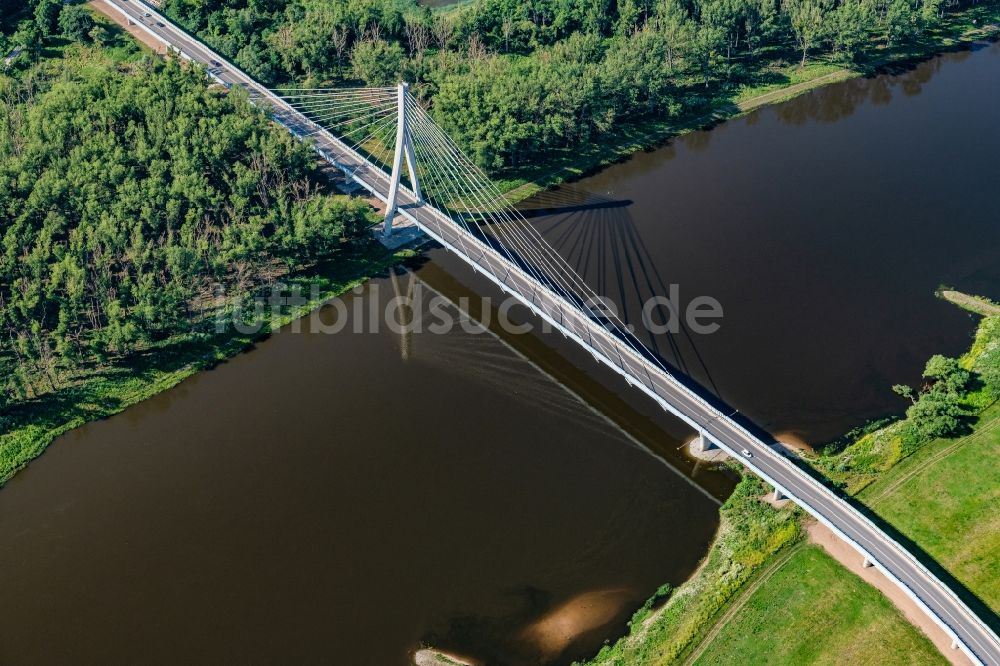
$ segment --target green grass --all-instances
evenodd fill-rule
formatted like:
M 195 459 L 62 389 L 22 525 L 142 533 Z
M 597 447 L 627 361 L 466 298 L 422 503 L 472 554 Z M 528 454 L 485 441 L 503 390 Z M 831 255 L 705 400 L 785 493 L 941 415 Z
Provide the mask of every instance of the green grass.
M 838 563 L 816 545 L 806 545 L 800 548 L 757 589 L 750 595 L 745 604 L 722 628 L 714 640 L 694 663 L 699 665 L 724 664 L 760 664 L 797 666 L 803 664 L 947 664 L 945 660 L 927 638 L 905 620 L 887 598 Z
M 1000 405 L 984 411 L 974 433 L 959 440 L 938 440 L 901 462 L 863 492 L 858 498 L 874 509 L 878 515 L 923 549 L 996 613 L 1000 613 Z
M 241 334 L 232 330 L 222 333 L 206 332 L 178 335 L 156 343 L 125 358 L 98 367 L 92 366 L 82 368 L 72 377 L 63 377 L 59 389 L 14 405 L 0 417 L 0 486 L 37 456 L 58 436 L 85 423 L 110 416 L 176 385 L 187 378 L 253 346 L 254 342 L 269 335 L 271 316 L 263 329 L 257 334 Z M 414 254 L 410 249 L 390 253 L 372 241 L 362 249 L 341 254 L 330 265 L 283 278 L 285 285 L 300 285 L 304 297 L 308 298 L 312 284 L 317 286 L 317 298 L 292 309 L 283 309 L 272 321 L 279 327 L 315 309 L 324 301 L 348 290 Z

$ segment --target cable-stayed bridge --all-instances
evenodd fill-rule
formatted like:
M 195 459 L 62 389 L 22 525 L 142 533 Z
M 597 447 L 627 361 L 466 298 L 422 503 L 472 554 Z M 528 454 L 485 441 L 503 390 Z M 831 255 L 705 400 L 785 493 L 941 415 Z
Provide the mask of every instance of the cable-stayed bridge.
M 867 565 L 878 568 L 924 611 L 974 664 L 1000 665 L 1000 638 L 944 581 L 866 515 L 776 450 L 773 439 L 733 419 L 734 412 L 705 397 L 705 393 L 679 379 L 611 312 L 595 306 L 602 301 L 574 270 L 504 198 L 488 179 L 433 120 L 403 84 L 390 88 L 346 89 L 266 89 L 141 0 L 103 0 L 156 40 L 204 66 L 215 80 L 225 85 L 245 87 L 252 101 L 270 110 L 272 117 L 386 205 L 385 234 L 397 233 L 392 225 L 413 225 L 453 252 L 476 270 L 589 352 L 596 359 L 697 431 L 703 444 L 718 445 L 775 488 L 776 494 L 789 498 L 856 549 Z

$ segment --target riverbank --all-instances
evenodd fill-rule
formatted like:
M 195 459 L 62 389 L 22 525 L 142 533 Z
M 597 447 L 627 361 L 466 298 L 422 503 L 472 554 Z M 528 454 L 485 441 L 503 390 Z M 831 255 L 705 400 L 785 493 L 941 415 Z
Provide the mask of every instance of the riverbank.
M 948 641 L 930 629 L 907 603 L 885 590 L 888 600 L 853 576 L 856 552 L 839 552 L 821 539 L 814 539 L 844 566 L 825 561 L 822 554 L 803 555 L 802 513 L 787 503 L 780 507 L 761 501 L 768 489 L 756 478 L 746 477 L 721 510 L 722 524 L 702 567 L 663 604 L 630 623 L 629 634 L 588 661 L 585 666 L 608 666 L 662 663 L 717 663 L 721 649 L 729 659 L 753 662 L 766 656 L 770 664 L 798 664 L 804 660 L 851 661 L 842 641 L 826 639 L 839 635 L 860 645 L 866 636 L 898 631 L 918 663 L 942 663 L 927 638 L 941 651 Z M 855 432 L 847 445 L 816 455 L 804 455 L 805 460 L 865 504 L 946 577 L 954 577 L 959 594 L 990 624 L 1000 624 L 995 614 L 1000 610 L 1000 520 L 994 508 L 1000 479 L 1000 406 L 996 403 L 997 388 L 974 378 L 986 376 L 997 361 L 996 350 L 1000 348 L 1000 316 L 983 318 L 971 347 L 958 363 L 973 374 L 961 398 L 969 419 L 964 436 L 933 438 L 908 448 L 901 445 L 900 432 L 910 419 Z M 795 608 L 804 612 L 819 607 L 825 608 L 819 634 L 803 630 Z M 885 659 L 904 656 L 885 640 L 867 647 L 883 651 Z M 796 530 L 784 538 L 774 527 L 782 514 Z M 922 630 L 923 636 L 912 627 L 901 631 L 895 618 L 900 614 Z M 858 617 L 866 617 L 879 629 L 859 632 Z M 868 599 L 863 609 L 852 603 L 859 589 Z M 963 294 L 962 303 L 982 301 Z M 830 604 L 845 604 L 834 613 Z M 881 589 L 883 581 L 868 580 Z M 875 576 L 864 570 L 863 577 Z
M 756 77 L 760 83 L 722 88 L 709 104 L 712 111 L 672 120 L 648 120 L 617 125 L 614 136 L 605 137 L 586 146 L 552 154 L 529 169 L 498 179 L 498 185 L 511 203 L 518 203 L 554 186 L 580 179 L 612 164 L 626 160 L 635 153 L 654 149 L 671 139 L 691 132 L 708 129 L 726 120 L 734 119 L 770 105 L 780 103 L 827 85 L 877 73 L 891 67 L 906 67 L 944 52 L 962 49 L 977 41 L 997 39 L 1000 35 L 1000 6 L 979 5 L 946 17 L 939 26 L 929 32 L 918 42 L 898 47 L 882 47 L 875 55 L 848 68 L 830 57 L 816 59 L 801 67 L 798 62 L 770 65 Z
M 0 437 L 0 487 L 42 453 L 55 438 L 85 423 L 109 417 L 174 386 L 197 373 L 211 368 L 242 352 L 252 349 L 255 343 L 269 336 L 273 331 L 314 310 L 330 299 L 340 295 L 415 254 L 412 250 L 388 251 L 373 241 L 361 249 L 346 252 L 335 261 L 309 272 L 286 276 L 282 281 L 287 292 L 298 289 L 304 301 L 296 305 L 269 305 L 263 315 L 264 324 L 259 331 L 250 334 L 240 333 L 229 324 L 224 332 L 215 333 L 215 320 L 230 322 L 235 304 L 230 303 L 210 312 L 193 327 L 196 332 L 174 336 L 152 344 L 123 359 L 99 367 L 84 366 L 72 376 L 64 377 L 58 389 L 11 406 L 2 417 L 2 433 Z
M 703 563 L 690 579 L 672 593 L 664 602 L 655 598 L 635 614 L 629 623 L 629 634 L 612 645 L 604 647 L 586 666 L 599 666 L 677 663 L 698 646 L 713 626 L 712 620 L 720 615 L 738 592 L 764 570 L 765 565 L 801 539 L 800 511 L 790 504 L 778 509 L 760 500 L 768 491 L 757 477 L 744 476 L 733 493 L 720 509 L 721 522 L 715 540 Z

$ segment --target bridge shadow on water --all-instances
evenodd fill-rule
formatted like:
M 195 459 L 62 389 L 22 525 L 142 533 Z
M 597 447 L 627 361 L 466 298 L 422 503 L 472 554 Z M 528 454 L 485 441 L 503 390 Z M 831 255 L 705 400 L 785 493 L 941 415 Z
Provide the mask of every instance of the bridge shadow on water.
M 543 193 L 531 199 L 520 211 L 597 293 L 613 301 L 621 319 L 632 327 L 634 337 L 646 347 L 651 358 L 663 362 L 673 368 L 677 377 L 716 402 L 722 399 L 720 393 L 694 335 L 681 315 L 684 303 L 652 303 L 651 298 L 670 296 L 670 284 L 660 271 L 631 214 L 632 201 L 613 198 L 579 189 L 563 188 Z M 672 331 L 654 333 L 647 324 L 652 324 L 662 331 L 674 319 Z

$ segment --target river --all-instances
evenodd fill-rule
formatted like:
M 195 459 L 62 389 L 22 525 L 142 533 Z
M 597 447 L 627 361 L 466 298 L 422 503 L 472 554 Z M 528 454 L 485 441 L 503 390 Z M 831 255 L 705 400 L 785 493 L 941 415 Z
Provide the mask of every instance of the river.
M 676 451 L 690 433 L 566 343 L 550 335 L 506 338 L 454 328 L 449 334 L 401 336 L 384 328 L 364 335 L 279 332 L 251 351 L 117 416 L 70 432 L 0 492 L 0 567 L 4 572 L 4 602 L 0 608 L 0 662 L 314 662 L 395 666 L 423 642 L 496 663 L 562 662 L 591 653 L 624 631 L 624 621 L 661 582 L 682 583 L 702 558 L 718 522 L 717 505 L 732 479 L 691 464 Z M 999 137 L 993 122 L 1000 98 L 1000 51 L 996 46 L 937 58 L 901 74 L 842 83 L 672 143 L 529 202 L 534 220 L 583 272 L 633 312 L 645 296 L 676 282 L 685 301 L 702 294 L 717 298 L 726 312 L 718 333 L 651 339 L 666 357 L 766 427 L 818 442 L 868 418 L 903 408 L 888 386 L 915 378 L 932 352 L 959 353 L 967 344 L 973 320 L 932 295 L 939 283 L 1000 296 L 999 227 L 994 223 Z M 443 250 L 430 250 L 410 274 L 378 279 L 340 300 L 349 319 L 361 319 L 410 281 L 454 299 L 491 290 Z
M 639 321 L 639 304 L 676 283 L 683 305 L 698 296 L 711 296 L 724 307 L 720 330 L 712 334 L 659 335 L 650 342 L 664 357 L 761 426 L 820 444 L 869 419 L 900 412 L 907 403 L 889 389 L 895 383 L 917 384 L 925 360 L 935 353 L 958 354 L 967 349 L 974 326 L 968 314 L 934 296 L 940 284 L 995 298 L 1000 297 L 1000 227 L 997 223 L 1000 141 L 995 119 L 1000 103 L 1000 44 L 936 57 L 898 75 L 858 79 L 830 86 L 704 132 L 693 133 L 578 182 L 543 194 L 525 204 L 548 237 L 601 292 L 623 304 L 629 321 Z

